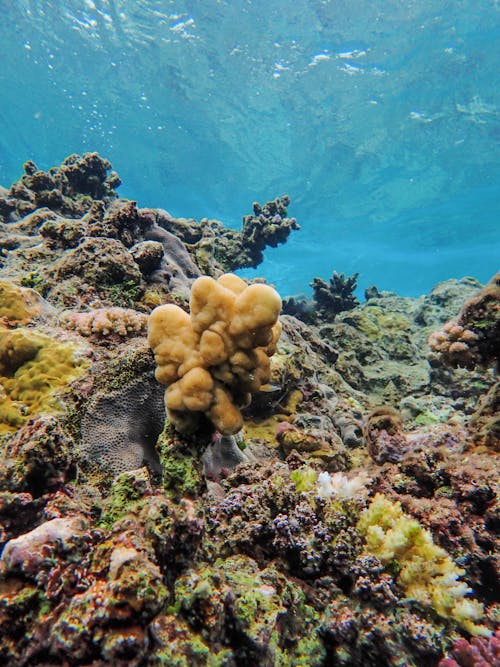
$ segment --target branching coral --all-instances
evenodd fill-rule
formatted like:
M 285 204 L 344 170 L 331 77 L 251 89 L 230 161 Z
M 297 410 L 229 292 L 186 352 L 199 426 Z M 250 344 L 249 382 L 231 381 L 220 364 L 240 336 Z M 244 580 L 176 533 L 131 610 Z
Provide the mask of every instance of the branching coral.
M 376 556 L 383 564 L 397 570 L 397 581 L 405 591 L 408 598 L 413 599 L 426 606 L 431 606 L 440 617 L 452 619 L 471 634 L 487 636 L 491 634 L 486 627 L 477 624 L 484 614 L 483 606 L 477 601 L 467 597 L 472 591 L 460 578 L 465 571 L 457 567 L 445 550 L 434 544 L 431 533 L 423 528 L 418 522 L 403 512 L 400 503 L 390 501 L 381 494 L 377 494 L 359 521 L 358 529 L 366 541 L 366 551 Z
M 359 303 L 354 294 L 357 284 L 358 272 L 346 278 L 343 273 L 339 274 L 335 271 L 330 279 L 329 284 L 320 278 L 315 277 L 311 284 L 314 294 L 314 300 L 323 318 L 327 320 L 333 320 L 338 313 L 344 311 L 353 309 Z
M 286 208 L 290 202 L 289 196 L 285 195 L 268 202 L 263 206 L 255 202 L 253 206 L 253 215 L 244 216 L 241 234 L 243 247 L 250 249 L 250 255 L 246 265 L 255 267 L 263 261 L 262 251 L 268 246 L 275 247 L 279 244 L 285 243 L 291 231 L 299 229 L 299 226 L 294 218 L 288 218 Z
M 252 394 L 269 381 L 270 371 L 269 358 L 274 352 L 281 329 L 278 319 L 282 301 L 274 289 L 264 284 L 248 285 L 234 274 L 225 274 L 216 281 L 206 276 L 197 279 L 193 284 L 190 301 L 190 315 L 174 304 L 161 305 L 153 311 L 149 320 L 149 342 L 154 352 L 157 365 L 156 377 L 159 382 L 166 385 L 165 401 L 171 422 L 182 433 L 196 430 L 201 415 L 205 414 L 223 435 L 236 434 L 243 425 L 240 407 L 248 404 Z
M 462 638 L 456 641 L 451 650 L 452 658 L 445 658 L 439 662 L 438 667 L 497 667 L 500 663 L 500 630 L 497 630 L 495 634 L 489 638 L 477 637 L 472 638 L 470 643 L 466 640 Z
M 326 471 L 319 473 L 317 481 L 317 492 L 320 497 L 327 498 L 333 497 L 340 500 L 356 498 L 365 491 L 366 487 L 370 480 L 367 473 L 362 470 L 353 477 L 349 478 L 342 472 L 337 472 L 331 475 Z
M 343 311 L 351 310 L 360 304 L 354 294 L 357 284 L 358 273 L 346 278 L 343 273 L 339 275 L 335 270 L 328 283 L 316 276 L 310 284 L 313 289 L 313 300 L 307 299 L 301 295 L 286 298 L 283 303 L 283 312 L 309 324 L 314 324 L 320 322 L 333 322 L 337 314 Z
M 261 205 L 255 201 L 253 205 L 253 213 L 244 217 L 241 231 L 226 228 L 219 221 L 203 218 L 199 223 L 193 220 L 173 218 L 165 212 L 159 212 L 156 221 L 160 226 L 174 234 L 185 243 L 201 270 L 210 275 L 219 275 L 221 271 L 231 271 L 241 268 L 258 266 L 263 260 L 263 252 L 267 246 L 273 247 L 286 242 L 291 231 L 300 229 L 295 218 L 289 218 L 286 209 L 290 202 L 289 196 L 285 195 Z

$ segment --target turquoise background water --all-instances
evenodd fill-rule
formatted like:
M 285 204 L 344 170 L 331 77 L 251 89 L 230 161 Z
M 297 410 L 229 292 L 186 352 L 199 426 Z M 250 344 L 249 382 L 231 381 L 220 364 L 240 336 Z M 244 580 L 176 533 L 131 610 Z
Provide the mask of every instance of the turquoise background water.
M 287 192 L 292 200 L 289 212 L 302 225 L 285 246 L 267 251 L 265 263 L 248 275 L 265 275 L 286 295 L 306 291 L 313 276 L 329 277 L 334 269 L 349 274 L 360 271 L 360 288 L 372 284 L 413 296 L 428 290 L 439 280 L 471 274 L 485 281 L 499 268 L 500 246 L 500 3 L 496 0 L 267 0 L 0 0 L 0 183 L 8 185 L 20 176 L 22 163 L 30 157 L 43 169 L 59 163 L 69 153 L 96 150 L 110 159 L 124 182 L 119 192 L 145 206 L 164 207 L 176 216 L 214 217 L 237 229 L 255 199 L 261 202 Z

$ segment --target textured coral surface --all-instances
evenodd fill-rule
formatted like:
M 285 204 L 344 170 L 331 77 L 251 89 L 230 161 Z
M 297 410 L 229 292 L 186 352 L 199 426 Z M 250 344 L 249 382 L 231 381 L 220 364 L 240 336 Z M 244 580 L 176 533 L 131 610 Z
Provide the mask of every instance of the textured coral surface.
M 164 210 L 144 209 L 116 194 L 120 182 L 107 160 L 93 153 L 72 156 L 46 173 L 27 161 L 22 177 L 0 196 L 0 665 L 11 667 L 256 667 L 471 667 L 499 665 L 500 561 L 498 323 L 498 275 L 485 287 L 472 278 L 445 281 L 417 300 L 371 288 L 361 304 L 352 297 L 355 280 L 334 274 L 330 285 L 316 283 L 319 309 L 311 315 L 308 304 L 293 303 L 276 326 L 280 299 L 270 286 L 222 276 L 225 271 L 260 263 L 266 246 L 284 242 L 297 223 L 287 215 L 287 196 L 254 207 L 238 233 L 217 221 L 174 218 Z M 160 326 L 146 338 L 146 323 L 152 311 Z

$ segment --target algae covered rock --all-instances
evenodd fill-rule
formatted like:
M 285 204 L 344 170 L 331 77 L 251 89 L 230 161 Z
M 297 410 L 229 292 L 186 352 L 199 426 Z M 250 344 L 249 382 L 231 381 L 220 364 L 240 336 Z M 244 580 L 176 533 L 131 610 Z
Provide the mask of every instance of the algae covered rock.
M 44 415 L 32 419 L 7 440 L 0 458 L 1 465 L 0 476 L 0 483 L 3 489 L 20 492 L 29 492 L 35 497 L 40 496 L 49 491 L 54 491 L 76 476 L 77 453 L 69 436 L 63 429 L 55 417 Z
M 324 661 L 325 651 L 317 631 L 313 629 L 318 616 L 314 609 L 307 604 L 303 591 L 271 566 L 261 569 L 254 560 L 246 556 L 236 556 L 231 558 L 218 560 L 209 568 L 189 571 L 177 581 L 175 588 L 176 608 L 191 628 L 198 630 L 202 640 L 211 644 L 218 640 L 230 648 L 234 664 L 257 664 L 271 667 L 277 664 L 302 664 L 306 659 L 308 665 L 320 666 Z

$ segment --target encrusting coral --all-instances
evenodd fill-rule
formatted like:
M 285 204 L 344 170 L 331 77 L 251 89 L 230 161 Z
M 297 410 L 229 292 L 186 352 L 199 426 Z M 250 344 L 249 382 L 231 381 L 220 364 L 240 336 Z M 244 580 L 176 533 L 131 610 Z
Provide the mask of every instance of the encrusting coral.
M 145 333 L 147 321 L 147 316 L 132 309 L 117 307 L 111 307 L 109 308 L 103 308 L 81 313 L 77 312 L 66 311 L 61 315 L 60 322 L 70 329 L 76 330 L 82 335 L 87 337 L 94 336 L 97 338 L 115 337 L 126 338 Z
M 26 422 L 29 417 L 47 411 L 52 413 L 61 410 L 55 393 L 59 390 L 64 390 L 70 382 L 81 375 L 87 364 L 85 358 L 78 358 L 78 349 L 73 343 L 61 343 L 47 336 L 38 334 L 27 328 L 20 328 L 12 330 L 4 330 L 0 325 L 0 433 L 14 430 Z
M 270 371 L 269 357 L 274 353 L 281 329 L 278 319 L 282 301 L 274 289 L 264 284 L 248 285 L 234 274 L 224 274 L 217 281 L 207 276 L 199 277 L 193 284 L 190 301 L 190 315 L 172 303 L 157 307 L 149 317 L 148 338 L 157 363 L 156 377 L 159 382 L 166 385 L 165 402 L 171 422 L 180 432 L 192 432 L 198 427 L 201 414 L 205 415 L 222 435 L 236 434 L 242 427 L 243 421 L 240 408 L 248 404 L 252 394 L 269 381 Z
M 7 326 L 22 325 L 26 324 L 49 310 L 48 304 L 42 299 L 38 293 L 31 289 L 20 287 L 12 282 L 4 280 L 0 280 L 0 323 L 5 323 Z

